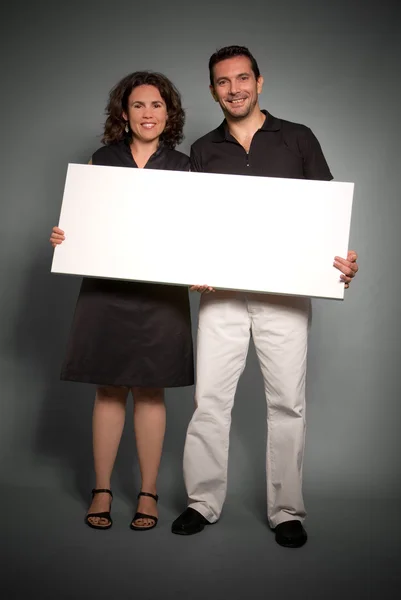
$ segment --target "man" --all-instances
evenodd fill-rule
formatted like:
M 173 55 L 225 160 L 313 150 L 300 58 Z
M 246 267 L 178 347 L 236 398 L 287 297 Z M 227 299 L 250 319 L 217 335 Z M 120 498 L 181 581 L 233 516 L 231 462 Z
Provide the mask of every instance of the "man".
M 199 315 L 196 395 L 196 409 L 188 428 L 184 453 L 184 477 L 189 500 L 188 507 L 172 524 L 172 532 L 179 534 L 193 534 L 219 519 L 226 495 L 229 436 L 232 409 L 237 383 L 245 365 L 249 341 L 252 335 L 263 376 L 267 403 L 268 431 L 266 464 L 267 476 L 268 520 L 279 544 L 289 547 L 300 547 L 307 541 L 307 535 L 302 523 L 306 515 L 302 494 L 302 472 L 305 425 L 305 381 L 310 302 L 309 298 L 214 290 L 207 286 L 193 286 L 202 293 Z M 258 97 L 262 90 L 263 80 L 256 61 L 247 48 L 230 45 L 213 54 L 209 62 L 211 93 L 223 110 L 225 120 L 219 127 L 195 142 L 191 149 L 192 170 L 203 172 L 323 180 L 333 179 L 317 139 L 309 128 L 276 118 L 259 107 Z M 346 259 L 335 256 L 333 265 L 342 272 L 341 278 L 347 288 L 358 269 L 356 252 L 350 251 Z M 250 215 L 249 227 L 258 215 Z

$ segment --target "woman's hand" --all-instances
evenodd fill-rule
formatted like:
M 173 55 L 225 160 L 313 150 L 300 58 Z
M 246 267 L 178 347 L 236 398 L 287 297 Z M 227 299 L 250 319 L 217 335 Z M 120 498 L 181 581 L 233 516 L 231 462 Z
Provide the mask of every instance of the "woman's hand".
M 58 245 L 62 243 L 65 239 L 64 231 L 57 227 L 53 227 L 51 236 L 49 240 L 54 249 L 57 245 Z

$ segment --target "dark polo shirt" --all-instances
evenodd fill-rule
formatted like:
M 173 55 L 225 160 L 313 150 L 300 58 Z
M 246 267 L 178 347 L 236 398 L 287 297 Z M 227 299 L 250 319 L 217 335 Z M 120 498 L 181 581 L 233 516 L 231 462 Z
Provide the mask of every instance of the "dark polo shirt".
M 255 133 L 248 153 L 229 132 L 225 121 L 217 128 L 196 141 L 191 148 L 191 170 L 202 172 L 244 175 L 320 180 L 328 181 L 333 179 L 319 143 L 311 129 L 303 125 L 290 122 L 275 117 L 263 110 L 266 118 L 262 127 Z

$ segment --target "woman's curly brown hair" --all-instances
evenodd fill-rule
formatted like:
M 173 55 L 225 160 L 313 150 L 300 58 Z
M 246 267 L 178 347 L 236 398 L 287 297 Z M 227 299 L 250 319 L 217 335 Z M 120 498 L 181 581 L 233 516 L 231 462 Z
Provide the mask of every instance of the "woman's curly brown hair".
M 161 141 L 171 148 L 175 148 L 183 139 L 183 128 L 185 120 L 185 113 L 181 104 L 181 95 L 169 79 L 160 73 L 148 71 L 138 71 L 126 76 L 110 91 L 108 103 L 106 107 L 106 112 L 107 118 L 105 124 L 102 142 L 107 145 L 123 140 L 127 136 L 132 139 L 132 132 L 126 133 L 125 129 L 126 122 L 123 117 L 122 112 L 128 113 L 128 99 L 133 89 L 142 85 L 151 85 L 156 87 L 166 104 L 168 116 L 166 126 L 160 137 Z

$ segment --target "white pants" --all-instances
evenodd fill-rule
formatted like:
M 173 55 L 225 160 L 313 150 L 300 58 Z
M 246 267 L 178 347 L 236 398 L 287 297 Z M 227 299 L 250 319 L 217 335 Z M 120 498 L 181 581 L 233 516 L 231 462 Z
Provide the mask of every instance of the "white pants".
M 225 291 L 202 295 L 199 314 L 197 349 L 196 408 L 188 428 L 184 452 L 184 476 L 190 507 L 198 511 L 211 523 L 219 519 L 226 496 L 229 437 L 232 408 L 238 381 L 245 365 L 251 333 L 263 376 L 267 405 L 267 450 L 266 461 L 267 483 L 267 515 L 271 527 L 292 519 L 304 520 L 306 514 L 302 494 L 302 474 L 305 428 L 305 380 L 310 308 L 310 300 L 306 298 Z

